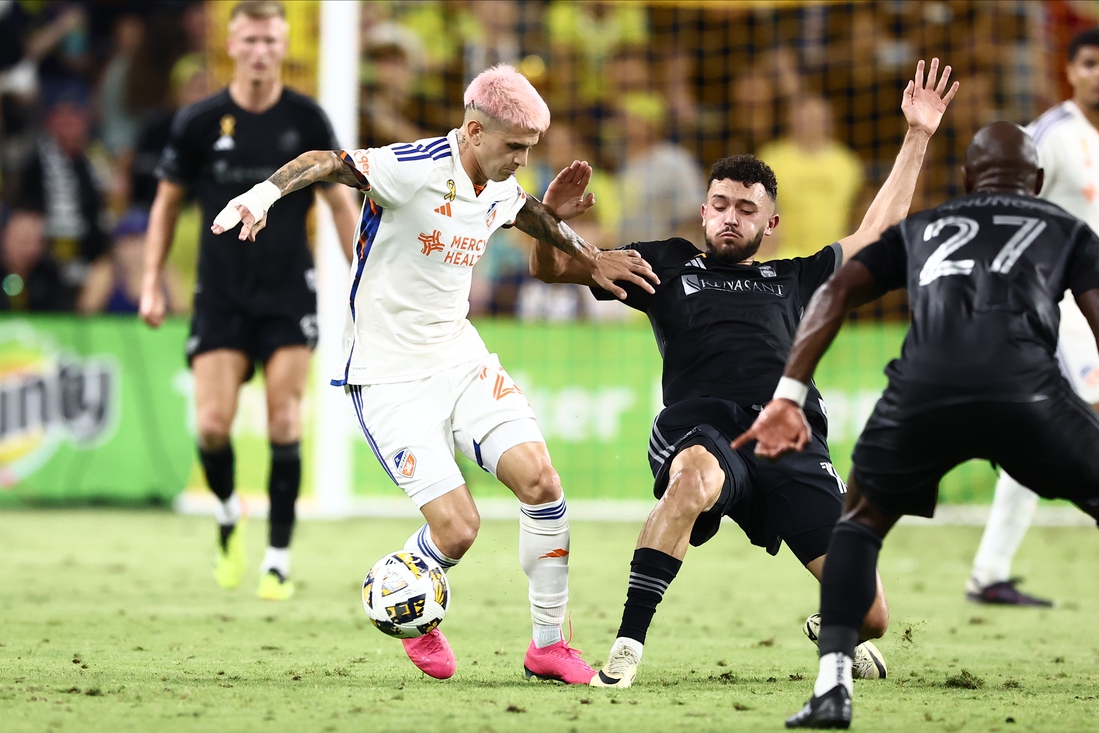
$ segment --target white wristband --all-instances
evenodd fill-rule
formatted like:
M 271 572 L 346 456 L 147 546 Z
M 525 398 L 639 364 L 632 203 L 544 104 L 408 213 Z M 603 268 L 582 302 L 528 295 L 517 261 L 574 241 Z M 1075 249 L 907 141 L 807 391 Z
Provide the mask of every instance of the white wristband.
M 255 221 L 261 220 L 266 214 L 268 210 L 282 195 L 280 188 L 266 179 L 245 193 L 230 200 L 226 206 L 215 218 L 213 224 L 220 226 L 226 231 L 230 230 L 240 223 L 241 219 L 236 207 L 241 206 L 247 209 Z
M 803 408 L 809 391 L 809 386 L 792 378 L 781 377 L 773 395 L 773 399 L 783 398 L 791 401 Z

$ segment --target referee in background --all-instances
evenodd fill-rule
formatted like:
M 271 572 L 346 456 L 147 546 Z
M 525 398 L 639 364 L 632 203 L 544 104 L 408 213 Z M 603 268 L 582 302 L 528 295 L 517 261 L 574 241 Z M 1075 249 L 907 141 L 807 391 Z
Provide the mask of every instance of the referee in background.
M 207 225 L 228 201 L 270 176 L 284 161 L 310 150 L 339 148 L 326 115 L 314 101 L 282 85 L 279 74 L 288 49 L 288 25 L 282 3 L 271 0 L 247 0 L 234 6 L 229 21 L 228 53 L 234 62 L 234 76 L 227 89 L 178 111 L 156 172 L 159 182 L 147 235 L 140 317 L 154 329 L 162 323 L 166 309 L 162 271 L 183 199 L 191 194 L 199 200 L 204 221 L 191 327 L 185 351 L 194 376 L 199 455 L 210 487 L 220 501 L 216 513 L 219 527 L 215 576 L 220 586 L 229 589 L 240 585 L 246 568 L 242 507 L 234 486 L 234 456 L 230 435 L 241 386 L 252 377 L 257 363 L 264 369 L 271 462 L 269 480 L 269 545 L 261 566 L 259 597 L 274 600 L 291 598 L 289 549 L 301 476 L 300 446 L 302 397 L 318 333 L 314 266 L 306 232 L 306 219 L 314 197 L 307 188 L 289 195 L 273 214 L 259 242 L 217 239 Z M 319 190 L 330 205 L 345 254 L 349 259 L 358 217 L 357 204 L 346 186 L 322 186 Z

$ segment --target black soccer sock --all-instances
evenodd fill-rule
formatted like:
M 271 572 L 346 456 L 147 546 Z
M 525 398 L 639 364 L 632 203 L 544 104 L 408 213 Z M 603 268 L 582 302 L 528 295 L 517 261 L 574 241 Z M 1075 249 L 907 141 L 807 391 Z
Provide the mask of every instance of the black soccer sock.
M 827 552 L 821 584 L 821 628 L 819 638 L 819 655 L 837 652 L 853 657 L 863 622 L 874 601 L 877 587 L 875 569 L 883 538 L 864 524 L 853 521 L 839 521 L 835 527 Z
M 680 569 L 682 561 L 656 549 L 640 548 L 635 550 L 632 562 L 626 601 L 624 607 L 622 621 L 617 636 L 633 639 L 643 644 L 656 609 L 668 587 Z
M 282 444 L 271 443 L 271 466 L 269 478 L 269 498 L 270 502 L 269 521 L 269 546 L 280 549 L 289 547 L 295 519 L 295 504 L 300 489 L 301 475 L 300 441 Z
M 235 462 L 232 444 L 228 443 L 221 449 L 210 451 L 199 449 L 199 455 L 209 487 L 221 501 L 228 501 L 234 490 L 234 468 Z

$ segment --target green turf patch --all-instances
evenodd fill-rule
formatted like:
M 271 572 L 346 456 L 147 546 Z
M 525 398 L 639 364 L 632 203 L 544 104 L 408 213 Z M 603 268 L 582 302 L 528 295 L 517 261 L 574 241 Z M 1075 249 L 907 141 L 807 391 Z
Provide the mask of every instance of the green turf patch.
M 610 691 L 524 681 L 521 664 L 530 634 L 526 581 L 517 563 L 517 530 L 512 522 L 486 522 L 472 552 L 450 575 L 453 599 L 443 627 L 458 657 L 458 672 L 450 681 L 429 680 L 412 667 L 398 643 L 370 627 L 360 603 L 361 578 L 379 556 L 400 547 L 418 523 L 404 520 L 360 520 L 299 525 L 292 564 L 299 595 L 287 603 L 264 602 L 255 597 L 264 523 L 252 522 L 248 540 L 252 571 L 236 592 L 220 591 L 211 576 L 215 529 L 211 520 L 159 512 L 85 511 L 23 511 L 0 513 L 0 731 L 211 731 L 425 732 L 430 731 L 774 731 L 808 699 L 816 673 L 815 650 L 800 628 L 817 606 L 817 584 L 786 550 L 771 559 L 728 524 L 710 544 L 692 550 L 656 617 L 634 688 Z M 1099 534 L 1088 528 L 1035 528 L 1027 539 L 1013 569 L 1032 578 L 1026 589 L 1061 600 L 1055 609 L 980 608 L 964 601 L 964 584 L 980 528 L 901 527 L 886 541 L 880 565 L 893 617 L 888 635 L 878 643 L 890 670 L 887 681 L 855 683 L 855 729 L 870 731 L 1090 731 L 1099 717 L 1099 627 L 1094 622 L 1099 596 L 1094 560 L 1099 556 Z M 637 525 L 576 522 L 573 533 L 571 607 L 575 644 L 593 665 L 603 661 L 617 629 Z

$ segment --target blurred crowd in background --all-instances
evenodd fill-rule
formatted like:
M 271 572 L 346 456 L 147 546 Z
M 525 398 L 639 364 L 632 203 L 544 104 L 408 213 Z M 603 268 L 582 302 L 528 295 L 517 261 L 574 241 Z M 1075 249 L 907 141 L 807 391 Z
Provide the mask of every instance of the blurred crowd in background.
M 874 3 L 656 2 L 395 1 L 362 3 L 360 146 L 370 147 L 444 134 L 462 120 L 461 92 L 474 75 L 495 62 L 513 63 L 549 101 L 554 122 L 518 177 L 524 188 L 539 197 L 556 172 L 576 158 L 592 162 L 596 207 L 574 227 L 599 247 L 681 236 L 701 244 L 700 207 L 709 165 L 723 155 L 754 152 L 776 170 L 781 224 L 760 253 L 762 258 L 805 256 L 853 230 L 891 166 L 905 129 L 899 96 L 918 59 L 935 56 L 952 65 L 962 87 L 933 143 L 913 208 L 926 208 L 960 192 L 958 168 L 968 140 L 981 125 L 999 118 L 1025 123 L 1070 94 L 1063 84 L 1064 49 L 1073 33 L 1096 24 L 1094 2 L 888 0 Z M 0 310 L 135 313 L 140 287 L 144 233 L 157 184 L 153 172 L 175 111 L 224 87 L 232 71 L 223 49 L 230 2 L 0 0 Z M 526 273 L 527 241 L 515 231 L 499 235 L 476 271 L 470 314 L 563 320 L 625 318 L 627 309 L 597 302 L 581 288 L 537 284 Z M 318 1 L 287 2 L 292 37 L 283 81 L 305 93 L 316 93 Z M 180 221 L 169 265 L 169 299 L 173 313 L 188 312 L 201 220 L 193 207 Z M 903 294 L 877 308 L 875 317 L 905 317 Z

